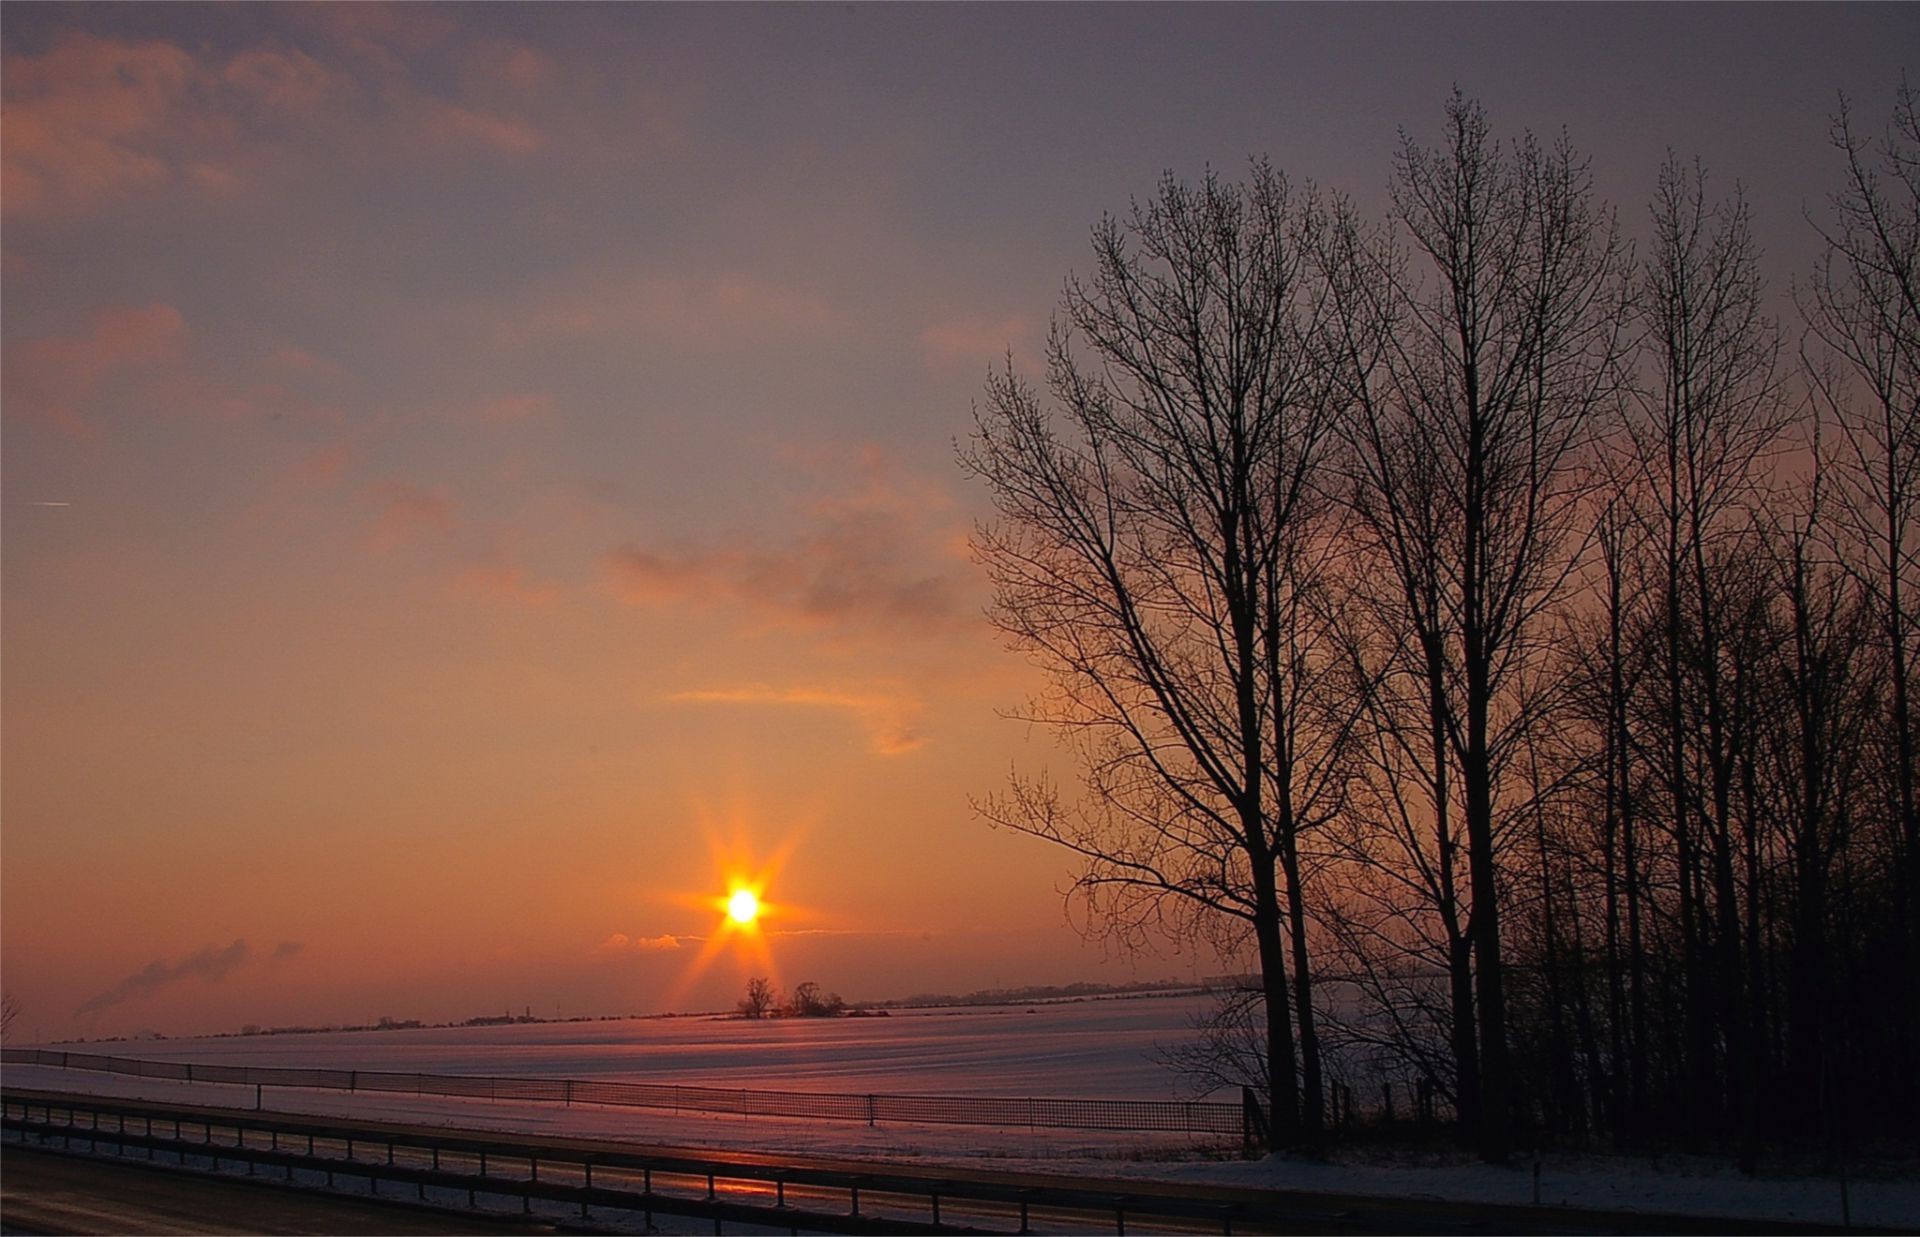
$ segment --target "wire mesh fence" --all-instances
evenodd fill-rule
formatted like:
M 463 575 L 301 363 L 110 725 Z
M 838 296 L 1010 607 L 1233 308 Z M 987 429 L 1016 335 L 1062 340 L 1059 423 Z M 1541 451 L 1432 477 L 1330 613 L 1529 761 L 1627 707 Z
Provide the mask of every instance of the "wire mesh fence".
M 0 1048 L 0 1062 L 194 1082 L 617 1106 L 730 1115 L 818 1119 L 870 1123 L 950 1124 L 1018 1128 L 1250 1137 L 1254 1118 L 1245 1102 L 985 1097 L 800 1092 L 632 1082 L 184 1063 L 27 1048 Z

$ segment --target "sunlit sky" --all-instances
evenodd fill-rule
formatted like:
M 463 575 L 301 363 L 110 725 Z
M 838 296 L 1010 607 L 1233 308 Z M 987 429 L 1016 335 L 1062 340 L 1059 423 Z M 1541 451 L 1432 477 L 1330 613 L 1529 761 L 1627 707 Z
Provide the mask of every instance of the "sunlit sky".
M 1432 140 L 1454 84 L 1483 99 L 1500 131 L 1568 129 L 1632 233 L 1667 147 L 1748 188 L 1776 288 L 1809 267 L 1816 241 L 1805 219 L 1836 181 L 1826 119 L 1842 89 L 1879 125 L 1920 36 L 1920 7 L 1880 6 L 405 6 L 6 5 L 3 14 L 4 606 L 1 963 L 27 1038 L 514 1012 L 597 1014 L 730 1005 L 749 973 L 870 998 L 985 986 L 1214 974 L 1210 954 L 1112 959 L 1062 919 L 1063 854 L 977 822 L 967 799 L 1049 759 L 1049 740 L 999 716 L 1037 683 L 986 627 L 965 535 L 984 503 L 952 463 L 988 366 L 1009 351 L 1030 373 L 1064 275 L 1085 265 L 1088 225 L 1173 172 L 1238 171 L 1252 154 L 1380 207 L 1400 126 Z M 754 949 L 719 935 L 731 879 L 762 881 Z

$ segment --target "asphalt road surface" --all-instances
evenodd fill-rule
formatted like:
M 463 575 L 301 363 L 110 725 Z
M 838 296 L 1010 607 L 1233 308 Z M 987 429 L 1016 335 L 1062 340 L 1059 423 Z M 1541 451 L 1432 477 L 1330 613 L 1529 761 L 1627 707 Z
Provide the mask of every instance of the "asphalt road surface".
M 0 1234 L 357 1234 L 554 1233 L 553 1225 L 516 1219 L 447 1214 L 400 1204 L 327 1196 L 264 1184 L 71 1157 L 8 1144 L 0 1171 Z

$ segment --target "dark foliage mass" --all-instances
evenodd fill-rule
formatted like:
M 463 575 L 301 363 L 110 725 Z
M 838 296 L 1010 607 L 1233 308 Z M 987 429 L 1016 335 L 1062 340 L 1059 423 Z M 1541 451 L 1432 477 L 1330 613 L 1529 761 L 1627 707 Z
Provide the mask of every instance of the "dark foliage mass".
M 1745 199 L 1671 158 L 1646 211 L 1621 221 L 1570 144 L 1498 139 L 1477 103 L 1456 96 L 1437 147 L 1404 140 L 1383 221 L 1256 163 L 1246 183 L 1164 181 L 1150 200 L 1095 227 L 1093 273 L 1068 281 L 1038 390 L 1010 368 L 990 381 L 961 463 L 990 489 L 999 515 L 975 537 L 1007 640 L 1051 672 L 1027 714 L 1060 734 L 1080 771 L 1077 785 L 1023 776 L 977 806 L 991 822 L 1046 838 L 1073 852 L 1085 921 L 1126 944 L 1165 934 L 1253 957 L 1258 971 L 1182 1061 L 1207 1085 L 1248 1083 L 1268 1093 L 1280 1137 L 1309 1142 L 1368 1104 L 1454 1124 L 1491 1159 L 1542 1139 L 1729 1149 L 1828 1141 L 1833 1130 L 1903 1135 L 1920 1090 L 1920 833 L 1912 701 L 1920 473 L 1920 135 L 1914 92 L 1903 89 L 1885 129 L 1864 130 L 1844 102 L 1833 120 L 1835 192 L 1809 214 L 1825 256 L 1783 296 L 1767 289 Z

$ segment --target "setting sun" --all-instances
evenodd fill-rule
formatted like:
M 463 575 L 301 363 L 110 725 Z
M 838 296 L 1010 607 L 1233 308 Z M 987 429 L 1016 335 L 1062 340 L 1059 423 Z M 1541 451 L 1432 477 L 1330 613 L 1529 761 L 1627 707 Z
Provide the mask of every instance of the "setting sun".
M 759 899 L 751 890 L 738 889 L 729 897 L 727 904 L 727 914 L 732 921 L 742 925 L 752 924 L 760 912 Z

